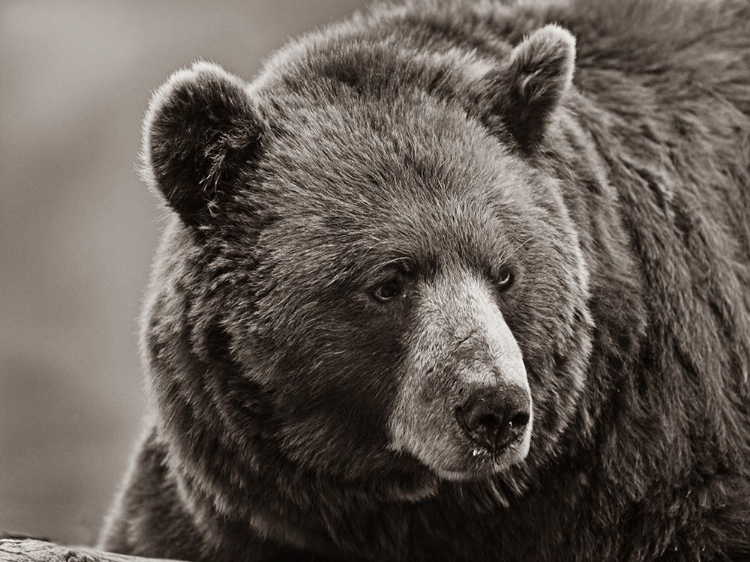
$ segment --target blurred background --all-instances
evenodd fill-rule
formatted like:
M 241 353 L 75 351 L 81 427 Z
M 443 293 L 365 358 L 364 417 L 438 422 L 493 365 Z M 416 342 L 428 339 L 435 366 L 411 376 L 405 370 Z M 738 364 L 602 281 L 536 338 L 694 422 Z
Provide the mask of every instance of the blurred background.
M 31 534 L 70 544 L 93 544 L 138 435 L 145 402 L 137 344 L 137 319 L 163 211 L 135 173 L 142 118 L 151 93 L 171 72 L 198 59 L 212 60 L 248 80 L 255 75 L 261 60 L 293 36 L 343 16 L 366 4 L 365 0 L 126 1 L 102 0 L 0 0 L 0 313 L 0 530 Z

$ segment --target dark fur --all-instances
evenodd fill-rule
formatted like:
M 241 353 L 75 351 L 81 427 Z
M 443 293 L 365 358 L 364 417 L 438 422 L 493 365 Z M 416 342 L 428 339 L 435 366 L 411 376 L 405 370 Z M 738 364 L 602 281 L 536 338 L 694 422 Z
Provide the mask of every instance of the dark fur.
M 413 1 L 402 7 L 383 7 L 299 40 L 273 59 L 251 88 L 207 64 L 176 76 L 157 96 L 146 124 L 146 176 L 174 210 L 157 259 L 143 326 L 143 347 L 158 412 L 103 539 L 103 547 L 127 553 L 209 560 L 443 560 L 738 561 L 750 558 L 750 7 L 746 1 L 581 0 L 570 4 Z M 388 450 L 387 419 L 397 395 L 416 320 L 406 309 L 384 313 L 362 296 L 383 263 L 406 256 L 416 260 L 424 287 L 439 278 L 460 280 L 470 271 L 492 284 L 494 259 L 517 267 L 517 284 L 497 302 L 523 353 L 537 417 L 528 458 L 495 477 L 460 483 L 442 480 L 408 453 Z M 549 51 L 512 52 L 512 47 L 550 21 L 569 29 L 577 39 L 574 87 L 566 87 L 566 44 L 549 35 Z M 466 73 L 473 63 L 489 72 Z

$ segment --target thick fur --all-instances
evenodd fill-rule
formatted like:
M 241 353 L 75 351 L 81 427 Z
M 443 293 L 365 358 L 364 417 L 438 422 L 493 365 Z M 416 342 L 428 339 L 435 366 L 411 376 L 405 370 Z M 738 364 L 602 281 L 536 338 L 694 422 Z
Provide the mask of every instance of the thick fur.
M 143 348 L 156 414 L 104 533 L 101 546 L 124 553 L 201 560 L 737 561 L 750 559 L 750 7 L 746 1 L 587 0 L 505 3 L 418 0 L 381 7 L 295 41 L 275 56 L 251 85 L 205 62 L 176 74 L 156 95 L 144 129 L 145 178 L 174 211 L 157 257 L 143 323 Z M 493 337 L 524 362 L 535 415 L 528 452 L 501 464 L 461 457 L 461 437 L 442 407 L 461 393 L 465 373 L 504 365 L 505 355 L 479 354 Z M 398 265 L 410 296 L 385 306 L 368 292 Z M 439 469 L 457 461 L 475 478 L 449 478 Z M 515 283 L 504 293 L 494 288 L 509 267 Z M 499 326 L 492 336 L 476 326 Z

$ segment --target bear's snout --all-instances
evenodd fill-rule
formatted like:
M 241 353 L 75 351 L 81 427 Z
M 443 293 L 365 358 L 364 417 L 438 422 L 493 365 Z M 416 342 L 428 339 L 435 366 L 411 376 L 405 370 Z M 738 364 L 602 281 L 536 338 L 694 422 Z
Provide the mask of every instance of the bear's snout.
M 455 409 L 456 420 L 472 442 L 494 454 L 498 453 L 524 435 L 526 427 L 530 420 L 531 402 L 528 391 L 520 386 L 505 387 L 494 385 L 482 385 L 469 389 L 461 394 L 467 398 Z
M 436 277 L 420 287 L 416 315 L 418 319 L 408 341 L 409 354 L 406 359 L 397 399 L 389 417 L 389 429 L 392 449 L 410 453 L 441 477 L 454 480 L 477 479 L 503 471 L 525 459 L 530 449 L 534 416 L 533 399 L 521 350 L 503 315 L 498 303 L 485 280 L 470 273 L 454 272 Z

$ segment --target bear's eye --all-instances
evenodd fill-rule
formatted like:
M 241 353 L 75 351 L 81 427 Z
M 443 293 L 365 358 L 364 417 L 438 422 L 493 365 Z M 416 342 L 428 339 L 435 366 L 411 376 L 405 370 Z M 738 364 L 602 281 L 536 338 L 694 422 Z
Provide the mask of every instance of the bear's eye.
M 376 286 L 371 290 L 371 294 L 374 299 L 380 302 L 387 302 L 401 295 L 402 291 L 402 287 L 398 280 L 393 279 L 382 283 Z
M 514 282 L 514 278 L 513 273 L 508 269 L 502 270 L 495 281 L 495 285 L 500 292 L 505 292 L 512 286 Z

